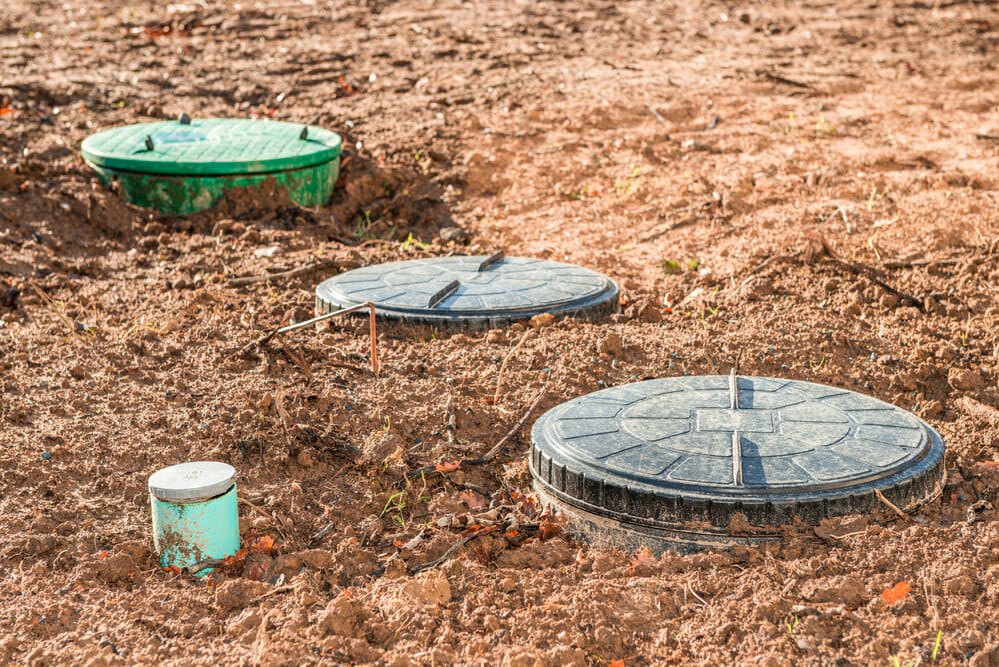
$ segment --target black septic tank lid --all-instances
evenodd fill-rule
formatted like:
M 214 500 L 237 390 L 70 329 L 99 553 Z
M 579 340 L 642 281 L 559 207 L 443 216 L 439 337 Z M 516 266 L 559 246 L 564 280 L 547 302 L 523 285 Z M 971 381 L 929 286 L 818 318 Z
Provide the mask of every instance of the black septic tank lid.
M 316 311 L 321 314 L 369 302 L 373 302 L 378 316 L 451 328 L 479 329 L 503 326 L 513 321 L 547 313 L 557 316 L 573 316 L 595 319 L 618 311 L 618 286 L 605 276 L 582 267 L 546 260 L 505 256 L 500 252 L 490 256 L 455 256 L 394 262 L 370 266 L 343 273 L 321 283 L 317 289 Z
M 644 545 L 659 551 L 672 548 L 685 553 L 709 546 L 753 545 L 776 536 L 775 526 L 793 523 L 796 517 L 813 524 L 824 518 L 885 508 L 880 496 L 908 512 L 940 495 L 945 477 L 943 441 L 932 427 L 909 412 L 871 397 L 838 388 L 801 381 L 735 375 L 656 379 L 602 390 L 562 404 L 543 415 L 533 426 L 530 464 L 536 490 L 572 518 L 577 532 L 590 541 L 632 549 Z

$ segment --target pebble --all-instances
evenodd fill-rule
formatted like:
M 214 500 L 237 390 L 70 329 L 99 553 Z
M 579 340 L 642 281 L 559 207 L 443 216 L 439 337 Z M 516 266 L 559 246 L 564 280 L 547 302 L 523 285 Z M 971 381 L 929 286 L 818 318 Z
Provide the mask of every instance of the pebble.
M 955 389 L 959 391 L 978 391 L 984 387 L 984 382 L 981 375 L 969 369 L 951 368 L 948 374 L 948 383 Z
M 461 227 L 452 226 L 442 228 L 439 233 L 439 238 L 445 242 L 460 242 L 467 241 L 469 237 L 468 233 Z
M 47 451 L 43 451 L 42 453 L 41 451 L 41 457 L 42 459 L 47 461 L 51 459 L 51 455 L 52 454 Z

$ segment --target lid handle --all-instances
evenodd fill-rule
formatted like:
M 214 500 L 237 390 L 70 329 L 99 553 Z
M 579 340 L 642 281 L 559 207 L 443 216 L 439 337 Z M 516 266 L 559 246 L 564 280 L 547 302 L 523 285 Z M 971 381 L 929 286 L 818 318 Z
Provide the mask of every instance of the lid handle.
M 737 429 L 733 433 L 732 442 L 733 464 L 733 480 L 735 485 L 740 487 L 744 485 L 742 459 L 741 434 Z
M 479 264 L 477 271 L 481 272 L 502 260 L 505 255 L 503 249 L 489 256 L 489 257 Z
M 729 381 L 730 403 L 730 409 L 736 410 L 740 408 L 739 404 L 738 389 L 738 382 L 734 367 L 730 370 Z
M 187 113 L 182 113 L 177 121 L 182 125 L 191 125 L 191 119 Z
M 154 151 L 154 144 L 153 140 L 151 136 L 147 134 L 145 138 L 145 144 L 147 151 Z
M 308 126 L 304 126 L 299 136 L 300 140 L 304 140 L 302 141 L 308 140 Z
M 461 284 L 459 280 L 454 280 L 428 299 L 428 308 L 434 308 L 441 302 L 455 291 Z

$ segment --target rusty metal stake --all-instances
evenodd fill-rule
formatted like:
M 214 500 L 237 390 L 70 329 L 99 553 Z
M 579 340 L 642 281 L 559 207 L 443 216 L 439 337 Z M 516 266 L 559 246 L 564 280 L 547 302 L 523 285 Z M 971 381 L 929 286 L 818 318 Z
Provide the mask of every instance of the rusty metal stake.
M 345 314 L 357 311 L 365 308 L 369 308 L 369 320 L 371 360 L 372 370 L 375 376 L 378 376 L 377 339 L 375 312 L 375 304 L 367 301 L 366 303 L 324 314 L 303 322 L 297 323 L 278 329 L 274 335 L 278 335 L 290 332 L 325 321 L 339 315 Z

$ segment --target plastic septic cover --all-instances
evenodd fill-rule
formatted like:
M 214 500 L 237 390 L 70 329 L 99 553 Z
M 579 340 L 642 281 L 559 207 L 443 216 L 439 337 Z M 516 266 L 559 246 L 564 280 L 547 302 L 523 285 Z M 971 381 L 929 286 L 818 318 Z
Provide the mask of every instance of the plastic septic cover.
M 221 495 L 231 488 L 235 480 L 236 471 L 231 465 L 219 462 L 201 461 L 178 464 L 162 469 L 150 476 L 148 484 L 151 494 L 162 501 L 191 502 L 208 499 Z
M 595 317 L 618 309 L 618 287 L 611 279 L 586 268 L 547 260 L 504 256 L 501 252 L 490 256 L 455 256 L 413 260 L 374 265 L 340 274 L 322 283 L 317 290 L 317 304 L 321 312 L 372 302 L 376 305 L 376 314 L 409 320 L 454 325 L 498 324 L 508 320 L 528 318 L 541 313 Z
M 666 378 L 619 386 L 589 394 L 554 408 L 539 419 L 533 428 L 531 465 L 537 487 L 559 501 L 601 516 L 653 526 L 676 526 L 685 521 L 708 521 L 723 528 L 738 512 L 751 524 L 762 526 L 789 523 L 798 518 L 815 523 L 826 517 L 873 510 L 886 498 L 899 507 L 914 508 L 941 493 L 944 472 L 942 440 L 933 428 L 911 413 L 871 397 L 843 389 L 801 381 L 731 375 Z
M 242 119 L 213 119 L 191 120 L 184 118 L 180 120 L 129 125 L 103 131 L 86 138 L 82 145 L 83 156 L 90 163 L 107 168 L 142 173 L 173 175 L 228 175 L 264 173 L 309 167 L 331 161 L 340 155 L 342 140 L 336 133 L 317 127 L 285 122 Z

